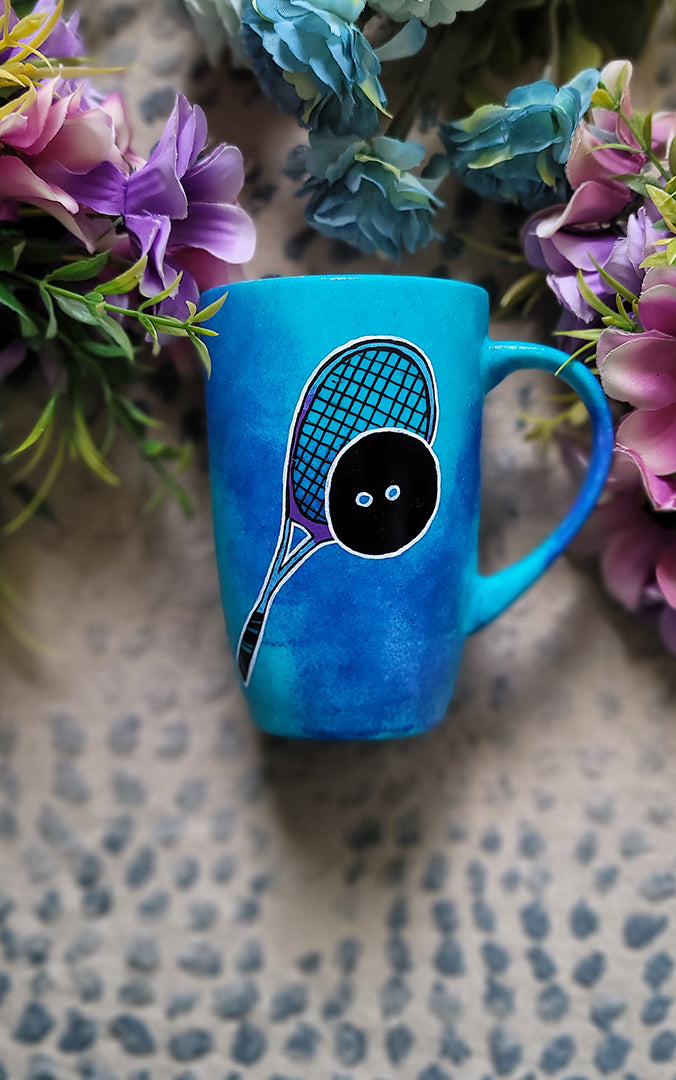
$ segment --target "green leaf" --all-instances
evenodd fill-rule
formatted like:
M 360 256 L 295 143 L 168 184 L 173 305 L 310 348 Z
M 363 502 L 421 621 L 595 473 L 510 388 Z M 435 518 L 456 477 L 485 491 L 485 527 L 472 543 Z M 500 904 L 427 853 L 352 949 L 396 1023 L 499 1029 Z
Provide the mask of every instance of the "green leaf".
M 644 147 L 649 150 L 652 146 L 652 126 L 653 118 L 652 113 L 648 113 L 645 117 L 643 122 L 642 135 Z
M 648 194 L 655 205 L 660 212 L 668 227 L 672 232 L 676 232 L 676 199 L 672 196 L 666 193 L 662 188 L 652 185 L 648 185 L 647 190 Z
M 53 292 L 54 299 L 63 312 L 71 318 L 79 322 L 91 325 L 97 325 L 100 321 L 100 316 L 83 300 L 75 299 L 69 296 L 64 296 L 57 292 Z
M 117 486 L 120 482 L 119 478 L 110 468 L 101 456 L 92 439 L 81 408 L 77 405 L 73 411 L 75 426 L 72 436 L 72 440 L 81 458 L 94 474 L 104 481 L 112 486 Z
M 66 264 L 48 274 L 45 280 L 54 281 L 74 281 L 87 280 L 96 276 L 106 264 L 109 258 L 109 251 L 104 251 L 90 258 Z
M 12 291 L 0 282 L 0 306 L 6 307 L 18 315 L 20 321 L 22 337 L 31 337 L 35 336 L 39 333 L 38 328 L 27 308 L 20 302 Z
M 595 295 L 586 281 L 583 274 L 582 270 L 578 270 L 576 278 L 579 290 L 582 296 L 592 308 L 602 315 L 617 319 L 616 313 Z
M 592 106 L 613 111 L 615 110 L 615 102 L 607 90 L 603 87 L 599 86 L 592 94 L 591 99 Z
M 223 295 L 206 307 L 197 312 L 193 319 L 193 323 L 204 323 L 210 319 L 219 311 L 226 301 L 228 294 L 226 291 Z
M 134 349 L 131 341 L 128 335 L 121 325 L 113 318 L 107 315 L 97 319 L 97 324 L 99 329 L 116 343 L 123 354 L 130 362 L 134 363 Z
M 199 338 L 192 334 L 188 335 L 193 344 L 204 367 L 208 378 L 210 378 L 212 369 L 210 354 L 204 342 Z
M 58 447 L 46 475 L 34 496 L 18 515 L 0 530 L 0 535 L 8 536 L 18 531 L 25 522 L 29 520 L 40 507 L 49 493 L 59 473 L 63 463 L 65 451 L 65 432 L 61 437 Z
M 604 281 L 620 296 L 631 303 L 636 302 L 638 298 L 635 294 L 615 278 L 606 270 L 601 266 L 590 252 L 591 259 Z
M 163 426 L 162 422 L 146 413 L 135 405 L 132 401 L 125 397 L 119 397 L 118 402 L 119 406 L 124 409 L 131 419 L 144 427 L 159 428 Z
M 649 181 L 638 174 L 630 173 L 628 174 L 614 174 L 613 179 L 620 181 L 633 191 L 641 195 L 645 198 L 649 198 L 647 189 Z
M 124 351 L 119 344 L 115 344 L 108 341 L 104 342 L 93 340 L 87 341 L 86 346 L 87 351 L 97 356 L 106 358 L 119 357 L 123 355 Z
M 96 288 L 105 295 L 114 295 L 123 294 L 131 291 L 138 285 L 142 278 L 147 264 L 147 257 L 145 254 L 135 263 L 114 278 L 108 281 L 100 283 Z
M 24 239 L 13 236 L 11 237 L 3 237 L 0 247 L 0 270 L 9 272 L 13 271 L 16 267 L 24 250 L 26 242 Z
M 57 402 L 57 394 L 53 393 L 31 431 L 26 437 L 21 444 L 2 458 L 3 463 L 7 463 L 28 449 L 35 444 L 52 422 Z
M 157 295 L 146 300 L 139 306 L 138 311 L 142 312 L 149 308 L 158 304 L 163 300 L 173 294 L 180 284 L 183 274 L 182 270 L 169 285 Z
M 53 339 L 56 335 L 58 327 L 53 300 L 42 281 L 39 286 L 39 291 L 48 316 L 48 321 L 44 336 L 48 340 Z
M 676 138 L 673 138 L 669 147 L 668 162 L 669 170 L 673 177 L 676 173 Z

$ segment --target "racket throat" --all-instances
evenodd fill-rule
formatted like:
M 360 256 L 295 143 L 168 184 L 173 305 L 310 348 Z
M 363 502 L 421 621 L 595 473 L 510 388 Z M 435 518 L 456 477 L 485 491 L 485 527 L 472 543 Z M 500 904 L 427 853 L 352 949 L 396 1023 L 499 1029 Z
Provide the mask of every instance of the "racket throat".
M 309 530 L 296 522 L 291 522 L 291 530 L 289 538 L 289 548 L 287 556 L 288 559 L 292 558 L 302 548 L 306 546 L 308 541 L 314 539 Z

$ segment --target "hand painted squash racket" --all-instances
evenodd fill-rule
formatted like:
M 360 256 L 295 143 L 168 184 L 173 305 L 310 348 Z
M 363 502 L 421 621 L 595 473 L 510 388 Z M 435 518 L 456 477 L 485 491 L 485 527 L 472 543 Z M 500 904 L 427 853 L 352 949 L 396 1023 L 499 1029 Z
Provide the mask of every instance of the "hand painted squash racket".
M 325 510 L 326 485 L 330 467 L 342 449 L 356 437 L 371 430 L 394 428 L 419 437 L 431 446 L 436 432 L 437 416 L 436 384 L 429 360 L 415 345 L 398 338 L 363 338 L 345 344 L 325 358 L 310 377 L 299 400 L 290 428 L 284 472 L 282 522 L 276 548 L 261 590 L 243 628 L 238 644 L 237 660 L 244 683 L 248 684 L 262 639 L 270 606 L 278 590 L 309 556 L 323 544 L 335 542 Z M 303 537 L 293 546 L 293 535 L 296 528 L 302 531 Z

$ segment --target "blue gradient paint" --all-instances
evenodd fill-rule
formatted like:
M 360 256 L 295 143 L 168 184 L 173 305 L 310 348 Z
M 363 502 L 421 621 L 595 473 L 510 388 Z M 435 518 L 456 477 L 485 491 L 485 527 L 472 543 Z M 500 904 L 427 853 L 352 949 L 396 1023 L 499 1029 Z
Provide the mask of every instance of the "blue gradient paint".
M 583 523 L 603 486 L 612 450 L 613 428 L 603 394 L 595 378 L 581 364 L 570 362 L 561 374 L 589 407 L 595 432 L 593 461 L 578 500 L 562 524 L 541 546 L 517 563 L 486 579 L 477 573 L 481 415 L 485 394 L 511 371 L 534 366 L 554 373 L 567 356 L 542 346 L 488 341 L 488 295 L 479 287 L 442 280 L 376 276 L 269 279 L 230 285 L 225 303 L 209 324 L 220 336 L 208 340 L 214 368 L 207 389 L 212 498 L 222 598 L 229 635 L 234 647 L 266 575 L 279 536 L 289 432 L 306 383 L 323 359 L 347 343 L 363 337 L 405 339 L 428 356 L 435 375 L 438 399 L 438 423 L 434 444 L 441 477 L 440 505 L 426 533 L 406 550 L 392 558 L 360 558 L 332 542 L 321 544 L 283 585 L 273 600 L 246 694 L 253 718 L 263 730 L 281 735 L 329 738 L 385 738 L 421 732 L 441 720 L 450 700 L 465 636 L 489 622 L 539 577 Z M 202 303 L 212 303 L 224 290 L 209 290 Z

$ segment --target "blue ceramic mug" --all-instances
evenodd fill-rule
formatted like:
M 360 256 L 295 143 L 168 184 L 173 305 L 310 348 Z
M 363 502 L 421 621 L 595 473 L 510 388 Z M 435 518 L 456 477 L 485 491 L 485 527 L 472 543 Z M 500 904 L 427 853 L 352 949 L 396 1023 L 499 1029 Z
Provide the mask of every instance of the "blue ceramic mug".
M 579 362 L 569 362 L 561 374 L 590 410 L 595 443 L 587 478 L 569 515 L 538 548 L 513 565 L 485 578 L 477 569 L 482 404 L 486 393 L 512 371 L 529 367 L 555 373 L 567 357 L 557 350 L 533 344 L 493 342 L 488 339 L 488 297 L 479 287 L 445 280 L 387 275 L 265 279 L 228 285 L 226 301 L 209 324 L 219 335 L 209 340 L 213 369 L 207 388 L 210 466 L 217 555 L 226 622 L 252 715 L 262 730 L 279 735 L 327 738 L 386 738 L 424 731 L 442 719 L 452 694 L 464 639 L 498 615 L 542 574 L 582 525 L 601 491 L 610 462 L 614 431 L 604 395 L 595 377 Z M 208 305 L 226 290 L 208 291 L 202 301 Z

